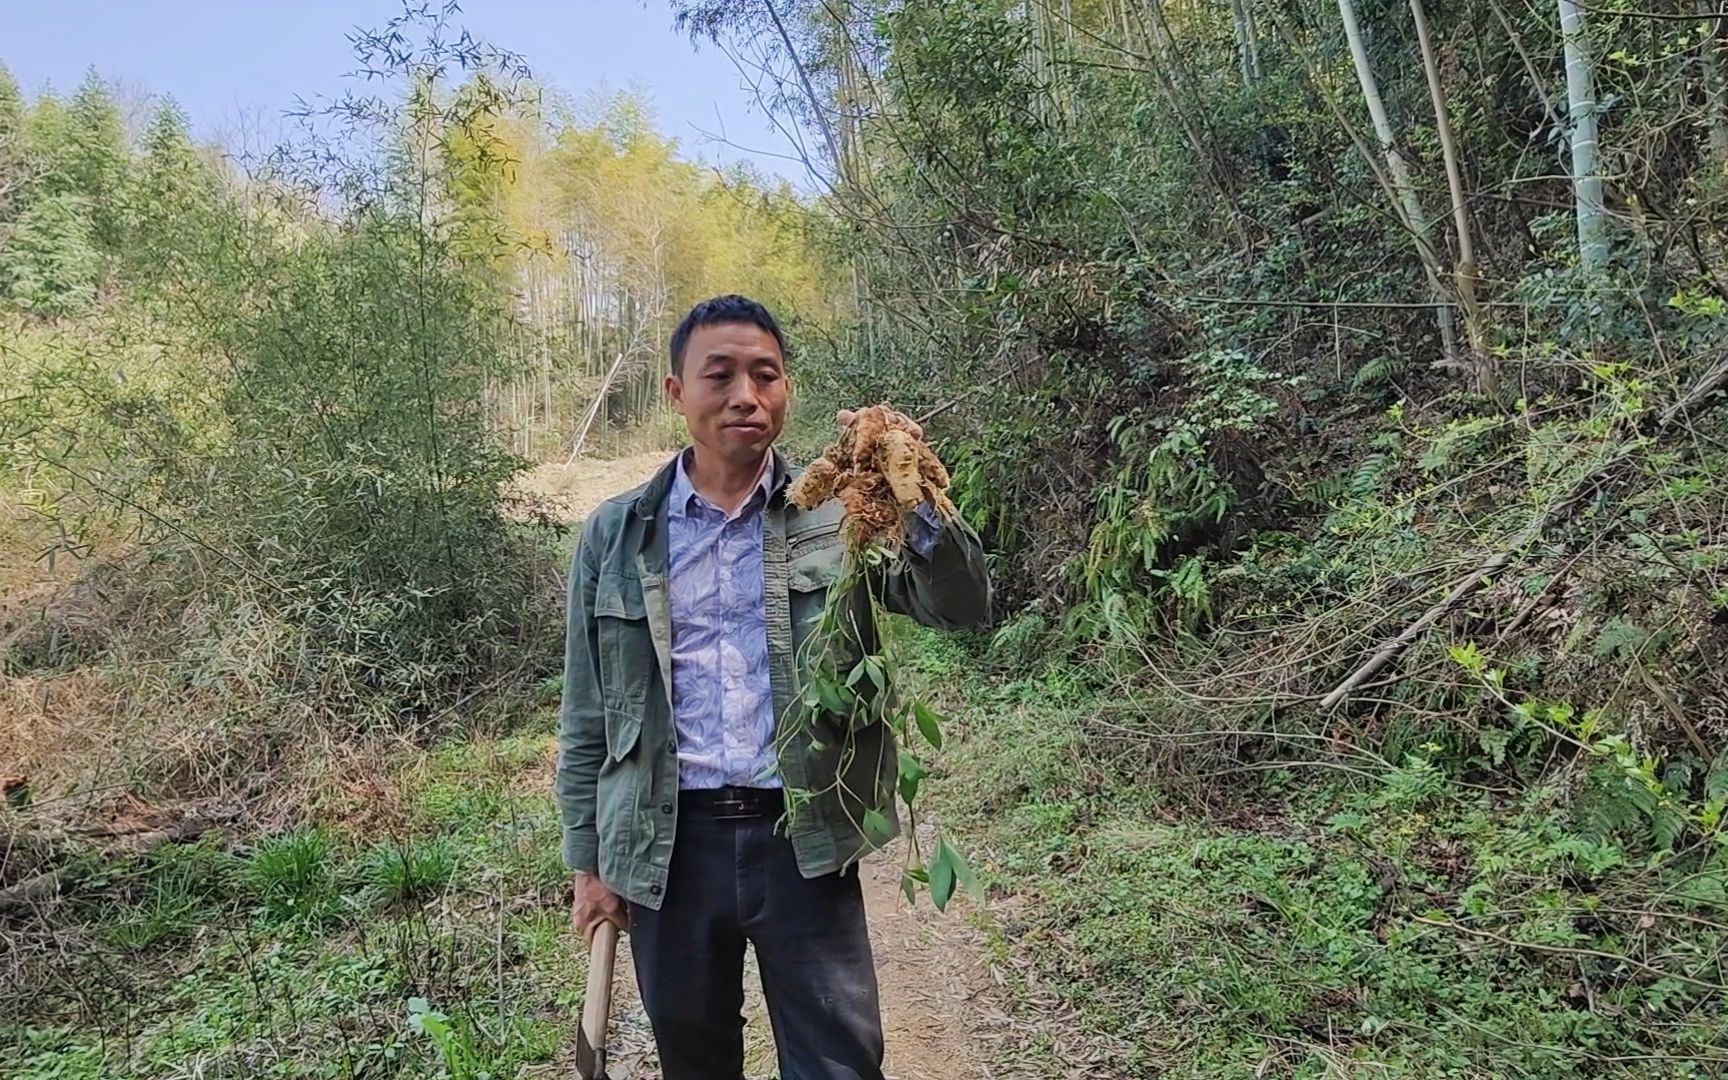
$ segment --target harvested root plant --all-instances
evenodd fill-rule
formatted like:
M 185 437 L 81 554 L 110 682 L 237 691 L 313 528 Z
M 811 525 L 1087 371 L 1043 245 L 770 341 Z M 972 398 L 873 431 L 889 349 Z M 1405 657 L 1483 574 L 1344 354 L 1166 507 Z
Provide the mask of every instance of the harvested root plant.
M 833 446 L 807 468 L 789 490 L 789 499 L 801 509 L 812 509 L 836 497 L 844 509 L 849 548 L 853 553 L 881 544 L 894 553 L 906 540 L 905 515 L 926 502 L 946 520 L 956 515 L 947 493 L 949 474 L 932 450 L 916 435 L 905 418 L 882 405 L 862 409 Z
M 860 592 L 867 597 L 873 626 L 884 626 L 888 613 L 880 599 L 878 571 L 900 556 L 907 541 L 907 517 L 925 505 L 946 522 L 957 514 L 947 494 L 950 475 L 907 418 L 882 405 L 861 410 L 836 442 L 802 473 L 788 491 L 792 504 L 810 511 L 834 498 L 842 503 L 846 559 L 842 575 L 832 584 L 820 624 L 807 642 L 808 655 L 801 658 L 812 672 L 794 722 L 782 724 L 781 740 L 818 738 L 809 721 L 821 712 L 848 717 L 867 710 L 892 726 L 898 747 L 898 795 L 906 811 L 907 861 L 902 873 L 902 888 L 910 903 L 925 886 L 939 910 L 945 909 L 957 886 L 977 894 L 977 883 L 963 856 L 943 837 L 927 853 L 919 835 L 916 805 L 921 782 L 931 774 L 914 748 L 919 739 L 932 750 L 941 749 L 943 719 L 925 703 L 906 693 L 897 674 L 901 668 L 887 634 L 879 641 L 860 641 L 851 608 Z M 870 809 L 858 824 L 866 837 L 879 844 L 893 831 L 886 815 Z

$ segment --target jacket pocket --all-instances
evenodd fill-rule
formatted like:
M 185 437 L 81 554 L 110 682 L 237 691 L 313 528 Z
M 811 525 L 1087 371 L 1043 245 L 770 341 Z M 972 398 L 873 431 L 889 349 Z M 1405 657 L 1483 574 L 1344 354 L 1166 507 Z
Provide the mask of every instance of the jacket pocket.
M 639 742 L 643 719 L 640 708 L 620 708 L 608 707 L 605 712 L 605 729 L 608 754 L 614 761 L 623 762 Z
M 808 600 L 811 593 L 825 592 L 842 574 L 845 561 L 844 545 L 838 530 L 825 530 L 818 533 L 792 537 L 788 543 L 788 585 L 796 605 L 801 597 Z
M 812 654 L 808 643 L 822 628 L 824 615 L 830 601 L 829 592 L 843 576 L 846 556 L 840 537 L 834 531 L 789 545 L 787 581 L 793 656 L 807 658 Z M 817 642 L 818 647 L 832 648 L 840 642 Z
M 636 706 L 628 710 L 640 715 L 640 706 L 645 701 L 655 662 L 653 645 L 640 580 L 632 576 L 616 573 L 603 573 L 598 580 L 592 613 L 597 629 L 602 699 L 609 713 L 617 707 Z

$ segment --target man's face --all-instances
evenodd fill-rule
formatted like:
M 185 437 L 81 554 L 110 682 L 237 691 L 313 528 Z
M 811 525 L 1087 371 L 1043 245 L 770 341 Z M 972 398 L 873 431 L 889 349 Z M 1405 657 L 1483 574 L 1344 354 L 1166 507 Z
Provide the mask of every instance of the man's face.
M 766 453 L 783 428 L 788 401 L 789 385 L 781 351 L 772 334 L 750 323 L 723 323 L 696 328 L 687 341 L 681 375 L 668 375 L 664 386 L 675 411 L 684 416 L 692 439 L 702 449 L 720 459 L 741 464 L 755 463 Z

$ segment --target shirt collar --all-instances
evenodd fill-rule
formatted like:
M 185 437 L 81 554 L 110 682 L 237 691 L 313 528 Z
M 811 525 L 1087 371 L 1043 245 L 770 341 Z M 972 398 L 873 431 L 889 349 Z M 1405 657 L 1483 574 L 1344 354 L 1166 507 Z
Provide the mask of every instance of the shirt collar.
M 711 505 L 699 495 L 689 477 L 686 465 L 687 459 L 693 451 L 687 448 L 676 457 L 674 465 L 674 473 L 667 503 L 667 515 L 674 517 L 683 517 L 687 515 L 691 498 L 702 499 L 703 505 Z M 738 510 L 741 515 L 760 492 L 765 504 L 772 493 L 775 476 L 774 457 L 772 452 L 765 461 L 753 493 Z

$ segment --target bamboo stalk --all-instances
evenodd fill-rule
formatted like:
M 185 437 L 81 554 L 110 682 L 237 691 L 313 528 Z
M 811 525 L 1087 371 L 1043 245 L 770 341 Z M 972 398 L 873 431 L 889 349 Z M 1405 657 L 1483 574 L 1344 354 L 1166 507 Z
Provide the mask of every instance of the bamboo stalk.
M 1558 0 L 1559 19 L 1562 33 L 1568 96 L 1567 118 L 1571 128 L 1571 157 L 1580 266 L 1587 273 L 1599 273 L 1605 268 L 1608 255 L 1602 181 L 1596 170 L 1598 132 L 1592 58 L 1589 53 L 1583 10 L 1575 0 Z
M 1463 312 L 1466 334 L 1471 350 L 1471 366 L 1476 375 L 1477 389 L 1484 393 L 1492 392 L 1495 381 L 1492 353 L 1488 350 L 1482 315 L 1477 303 L 1476 286 L 1478 271 L 1469 212 L 1463 187 L 1456 142 L 1424 7 L 1423 0 L 1409 0 L 1430 97 L 1447 178 L 1459 256 L 1454 271 L 1454 288 Z

